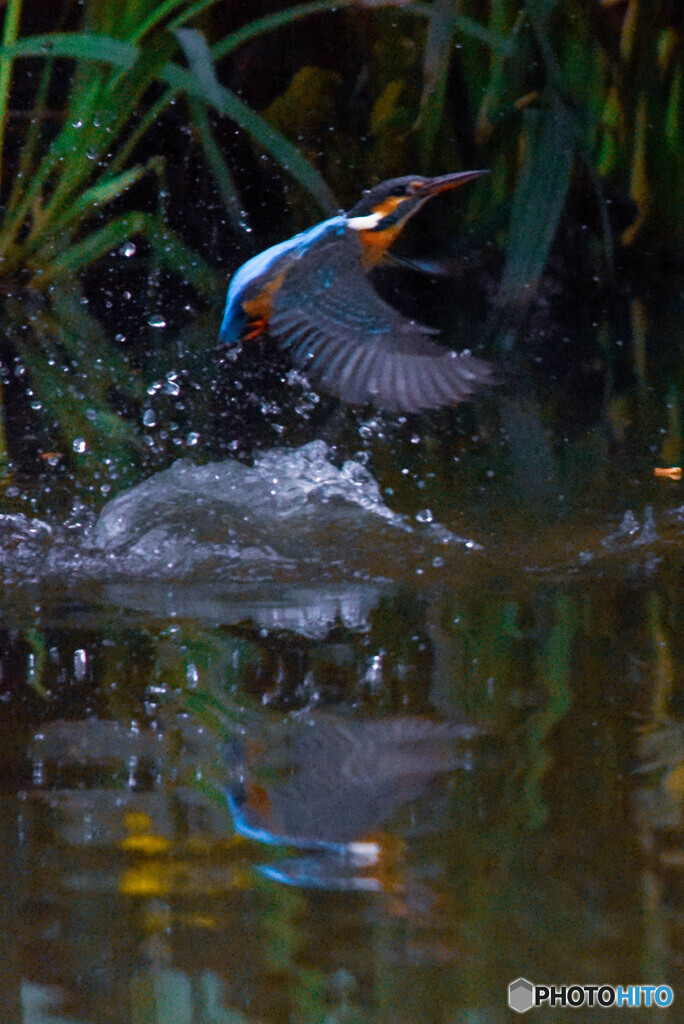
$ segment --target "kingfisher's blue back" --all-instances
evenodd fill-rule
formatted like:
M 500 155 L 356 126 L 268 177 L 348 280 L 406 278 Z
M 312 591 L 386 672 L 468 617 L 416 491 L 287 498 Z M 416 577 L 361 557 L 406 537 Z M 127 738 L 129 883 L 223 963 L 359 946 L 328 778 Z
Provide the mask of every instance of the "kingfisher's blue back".
M 238 269 L 231 280 L 228 290 L 224 314 L 219 334 L 220 339 L 230 346 L 237 343 L 245 323 L 245 316 L 241 303 L 246 299 L 254 298 L 269 282 L 308 251 L 314 243 L 324 238 L 327 234 L 334 235 L 344 234 L 347 219 L 342 215 L 338 215 L 308 229 L 283 242 L 277 244 L 251 258 Z

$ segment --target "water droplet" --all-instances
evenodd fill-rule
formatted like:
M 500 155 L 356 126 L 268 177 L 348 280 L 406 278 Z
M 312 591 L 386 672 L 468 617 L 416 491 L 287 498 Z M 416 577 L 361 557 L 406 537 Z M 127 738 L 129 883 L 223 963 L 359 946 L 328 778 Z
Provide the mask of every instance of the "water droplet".
M 191 432 L 187 435 L 186 442 L 187 446 L 196 446 L 200 439 L 199 433 L 195 432 Z
M 159 329 L 167 327 L 166 321 L 162 315 L 158 314 L 154 314 L 148 318 L 148 322 L 149 326 Z
M 431 523 L 433 520 L 433 515 L 430 509 L 426 508 L 416 513 L 415 518 L 417 522 L 424 523 Z
M 76 437 L 72 443 L 72 449 L 78 454 L 84 453 L 87 449 L 87 443 L 85 439 L 81 437 Z
M 149 408 L 144 411 L 142 419 L 145 426 L 150 427 L 154 427 L 156 424 L 156 416 L 154 410 Z
M 122 245 L 119 251 L 121 255 L 127 258 L 134 256 L 137 250 L 136 246 L 133 242 L 128 241 Z

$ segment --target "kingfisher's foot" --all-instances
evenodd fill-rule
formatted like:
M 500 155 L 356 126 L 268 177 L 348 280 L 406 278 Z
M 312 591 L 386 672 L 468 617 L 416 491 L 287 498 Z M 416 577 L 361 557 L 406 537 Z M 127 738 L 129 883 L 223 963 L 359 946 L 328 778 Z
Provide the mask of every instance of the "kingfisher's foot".
M 267 322 L 265 318 L 261 317 L 251 321 L 247 326 L 245 332 L 242 337 L 242 340 L 249 342 L 261 336 L 266 330 L 267 326 Z

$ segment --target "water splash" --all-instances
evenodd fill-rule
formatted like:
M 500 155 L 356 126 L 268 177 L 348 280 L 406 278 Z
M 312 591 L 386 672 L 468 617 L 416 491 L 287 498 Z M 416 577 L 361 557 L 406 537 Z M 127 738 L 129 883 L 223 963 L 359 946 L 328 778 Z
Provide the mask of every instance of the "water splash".
M 0 563 L 7 578 L 32 581 L 61 578 L 69 582 L 93 580 L 109 585 L 123 582 L 149 587 L 154 580 L 191 586 L 247 582 L 295 583 L 304 590 L 331 581 L 338 586 L 334 602 L 325 602 L 327 622 L 331 613 L 346 619 L 350 614 L 340 588 L 401 579 L 442 566 L 447 545 L 466 552 L 479 548 L 475 541 L 462 539 L 428 516 L 412 520 L 393 511 L 383 502 L 377 482 L 362 464 L 350 460 L 340 468 L 333 464 L 329 447 L 320 440 L 296 449 L 275 449 L 258 455 L 251 466 L 232 460 L 200 466 L 185 459 L 118 495 L 104 507 L 97 521 L 80 516 L 77 529 L 73 523 L 52 524 L 20 515 L 0 517 Z M 316 599 L 314 619 L 321 619 L 320 601 Z M 359 599 L 354 591 L 350 603 L 356 608 Z

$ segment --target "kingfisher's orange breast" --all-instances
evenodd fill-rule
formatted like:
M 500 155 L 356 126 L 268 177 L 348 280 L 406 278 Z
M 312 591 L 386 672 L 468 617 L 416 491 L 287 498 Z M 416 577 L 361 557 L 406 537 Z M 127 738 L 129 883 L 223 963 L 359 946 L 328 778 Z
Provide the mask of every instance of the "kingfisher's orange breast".
M 359 239 L 362 249 L 362 263 L 365 269 L 371 269 L 381 261 L 385 253 L 401 231 L 403 225 L 399 224 L 383 231 L 363 230 L 358 232 Z

